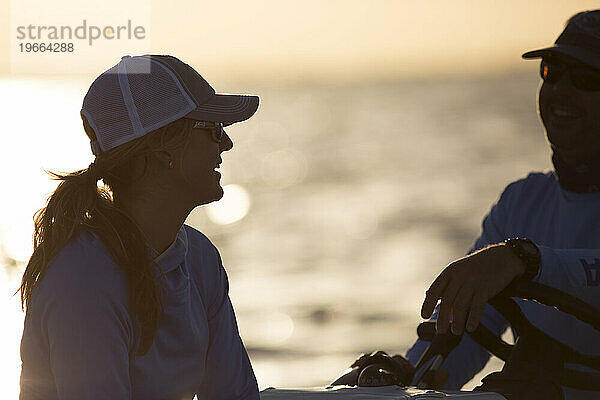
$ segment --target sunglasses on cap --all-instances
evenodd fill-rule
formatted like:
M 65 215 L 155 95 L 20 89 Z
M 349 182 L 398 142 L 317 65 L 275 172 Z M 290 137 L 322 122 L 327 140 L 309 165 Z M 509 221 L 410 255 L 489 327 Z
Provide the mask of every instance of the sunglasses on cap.
M 219 144 L 222 140 L 224 131 L 223 128 L 223 123 L 219 122 L 201 121 L 195 121 L 195 122 L 192 128 L 195 129 L 210 129 L 211 131 L 213 140 Z
M 578 89 L 587 92 L 600 91 L 600 70 L 581 64 L 569 63 L 563 57 L 549 56 L 544 56 L 540 64 L 540 76 L 546 83 L 553 84 L 559 81 L 564 73 L 568 72 L 570 81 L 573 86 Z

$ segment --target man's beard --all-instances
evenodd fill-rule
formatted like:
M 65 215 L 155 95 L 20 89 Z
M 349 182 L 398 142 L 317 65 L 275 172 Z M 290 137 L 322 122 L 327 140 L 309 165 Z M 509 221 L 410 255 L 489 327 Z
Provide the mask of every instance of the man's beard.
M 554 167 L 555 173 L 558 179 L 560 186 L 565 190 L 577 193 L 583 193 L 596 192 L 600 191 L 600 153 L 599 153 L 584 160 L 569 164 L 562 158 L 557 150 L 553 150 L 552 160 Z

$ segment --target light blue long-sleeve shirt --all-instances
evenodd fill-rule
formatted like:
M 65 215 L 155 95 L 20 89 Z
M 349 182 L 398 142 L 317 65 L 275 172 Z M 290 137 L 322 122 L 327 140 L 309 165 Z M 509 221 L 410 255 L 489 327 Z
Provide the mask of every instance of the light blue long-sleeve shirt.
M 168 400 L 192 399 L 196 393 L 199 399 L 259 399 L 257 383 L 247 354 L 238 332 L 235 316 L 228 294 L 228 279 L 217 250 L 203 234 L 184 224 L 172 245 L 155 259 L 164 272 L 168 293 L 164 298 L 165 314 L 150 350 L 143 356 L 135 356 L 139 338 L 130 319 L 128 293 L 125 277 L 96 234 L 86 231 L 68 243 L 49 264 L 46 275 L 35 290 L 25 320 L 21 348 L 22 367 L 20 400 L 27 400 Z
M 596 307 L 600 307 L 600 193 L 579 194 L 565 191 L 559 185 L 553 173 L 532 173 L 525 178 L 508 185 L 483 221 L 481 233 L 470 252 L 476 251 L 488 245 L 502 242 L 509 237 L 526 237 L 535 242 L 541 250 L 541 263 L 539 273 L 533 280 L 577 296 Z M 600 334 L 587 325 L 564 313 L 538 303 L 519 299 L 518 302 L 524 314 L 532 323 L 557 340 L 584 354 L 600 356 Z M 441 368 L 446 369 L 450 374 L 445 389 L 459 389 L 484 367 L 491 356 L 468 336 L 464 335 L 460 344 L 447 358 Z M 480 322 L 497 335 L 502 334 L 508 326 L 506 320 L 492 307 L 486 306 Z M 407 353 L 407 357 L 414 365 L 430 343 L 418 340 Z M 600 394 L 564 388 L 565 400 L 597 398 Z

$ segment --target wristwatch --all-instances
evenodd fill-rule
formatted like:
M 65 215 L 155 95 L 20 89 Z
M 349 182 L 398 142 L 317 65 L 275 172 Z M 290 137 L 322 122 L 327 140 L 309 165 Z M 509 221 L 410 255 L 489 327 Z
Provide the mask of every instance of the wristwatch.
M 532 280 L 538 273 L 541 261 L 541 255 L 538 247 L 532 240 L 525 238 L 509 238 L 505 240 L 506 246 L 511 249 L 516 256 L 525 264 L 525 272 L 521 279 Z

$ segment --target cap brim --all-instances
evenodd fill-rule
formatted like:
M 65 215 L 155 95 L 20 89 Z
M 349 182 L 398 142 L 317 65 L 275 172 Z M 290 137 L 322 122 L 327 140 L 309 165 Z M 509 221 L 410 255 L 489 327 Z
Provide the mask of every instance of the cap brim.
M 556 45 L 545 48 L 527 52 L 522 55 L 522 59 L 531 59 L 540 58 L 548 54 L 557 54 L 566 55 L 595 68 L 600 69 L 600 57 L 591 53 L 590 51 L 578 47 L 566 45 Z
M 206 102 L 187 114 L 185 117 L 199 120 L 221 122 L 225 125 L 229 125 L 249 119 L 257 110 L 259 105 L 259 96 L 225 94 L 216 94 Z

